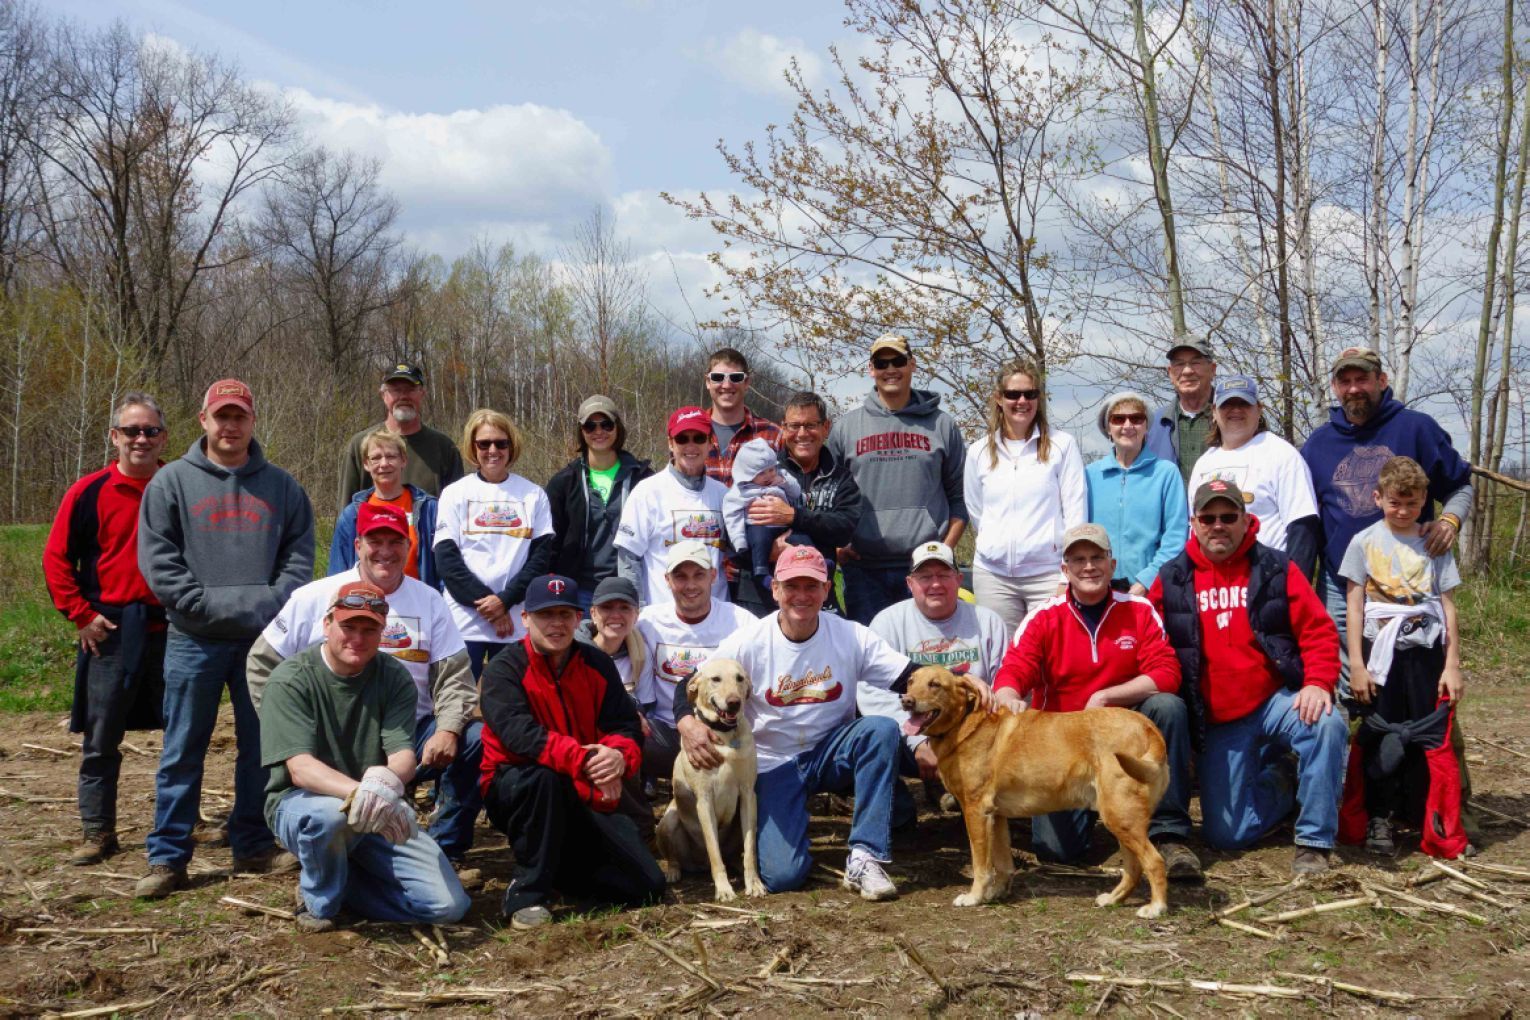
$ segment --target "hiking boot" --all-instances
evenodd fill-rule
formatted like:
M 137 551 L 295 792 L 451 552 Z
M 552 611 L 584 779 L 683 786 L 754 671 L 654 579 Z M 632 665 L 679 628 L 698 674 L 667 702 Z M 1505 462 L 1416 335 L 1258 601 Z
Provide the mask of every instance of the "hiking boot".
M 296 856 L 272 843 L 267 849 L 249 857 L 234 856 L 232 869 L 234 873 L 273 874 L 286 873 L 298 870 L 300 865 Z
M 516 930 L 532 930 L 549 924 L 553 918 L 552 913 L 543 905 L 534 905 L 522 908 L 514 912 L 511 918 L 511 927 Z
M 842 881 L 843 888 L 859 893 L 862 898 L 871 901 L 891 900 L 897 897 L 897 889 L 880 864 L 863 849 L 857 848 L 852 850 L 847 861 L 845 877 Z
M 1395 857 L 1398 851 L 1392 824 L 1388 819 L 1380 817 L 1372 817 L 1369 821 L 1364 847 L 1367 852 L 1378 856 Z
M 1292 864 L 1292 872 L 1293 876 L 1316 875 L 1327 872 L 1330 868 L 1330 850 L 1303 846 L 1298 846 L 1295 851 Z
M 70 856 L 69 863 L 74 866 L 88 866 L 98 864 L 120 852 L 120 846 L 115 832 L 106 831 L 86 835 Z
M 471 867 L 464 858 L 449 861 L 464 891 L 471 893 L 482 888 L 484 884 L 484 880 L 481 870 Z
M 147 875 L 135 884 L 134 896 L 141 899 L 158 899 L 165 898 L 173 892 L 187 887 L 188 881 L 186 870 L 182 865 L 151 864 Z
M 1204 882 L 1204 876 L 1201 863 L 1195 852 L 1182 842 L 1166 840 L 1155 845 L 1163 859 L 1168 880 L 1175 882 L 1193 884 Z
M 304 905 L 296 912 L 295 925 L 299 931 L 308 934 L 313 934 L 331 931 L 338 927 L 335 918 L 321 918 L 310 913 Z

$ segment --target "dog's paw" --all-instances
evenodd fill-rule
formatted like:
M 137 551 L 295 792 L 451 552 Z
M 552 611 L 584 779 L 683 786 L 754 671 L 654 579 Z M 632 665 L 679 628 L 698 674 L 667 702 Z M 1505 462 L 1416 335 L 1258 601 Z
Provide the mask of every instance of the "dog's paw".
M 1097 895 L 1095 899 L 1096 905 L 1100 907 L 1106 907 L 1113 906 L 1117 901 L 1113 892 L 1108 892 Z
M 730 902 L 737 899 L 737 895 L 729 884 L 720 884 L 715 886 L 714 893 L 715 899 L 719 902 Z
M 1157 904 L 1149 903 L 1136 910 L 1136 916 L 1143 919 L 1151 920 L 1160 917 L 1166 908 L 1165 904 Z
M 752 898 L 762 897 L 768 895 L 768 891 L 761 880 L 757 879 L 746 879 L 745 886 L 745 895 Z
M 955 907 L 967 907 L 980 905 L 983 901 L 981 898 L 970 892 L 957 896 L 952 902 Z
M 682 877 L 681 869 L 676 865 L 671 864 L 667 861 L 662 861 L 660 864 L 666 883 L 671 884 L 678 883 Z

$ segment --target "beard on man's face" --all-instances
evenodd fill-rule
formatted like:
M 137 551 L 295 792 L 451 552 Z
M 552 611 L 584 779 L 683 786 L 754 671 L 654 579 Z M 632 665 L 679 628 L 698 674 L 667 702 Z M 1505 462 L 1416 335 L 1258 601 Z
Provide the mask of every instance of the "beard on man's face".
M 1355 393 L 1343 399 L 1343 409 L 1347 417 L 1352 420 L 1362 422 L 1368 420 L 1376 410 L 1377 403 L 1369 394 L 1361 393 Z
M 396 405 L 392 410 L 391 414 L 394 420 L 401 423 L 405 423 L 413 421 L 417 419 L 419 415 L 417 410 L 413 407 L 402 405 Z

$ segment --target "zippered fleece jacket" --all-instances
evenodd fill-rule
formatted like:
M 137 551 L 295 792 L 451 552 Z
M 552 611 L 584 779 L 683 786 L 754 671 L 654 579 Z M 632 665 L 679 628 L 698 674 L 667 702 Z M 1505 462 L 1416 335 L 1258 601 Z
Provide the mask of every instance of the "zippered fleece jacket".
M 259 443 L 252 440 L 246 464 L 232 470 L 218 465 L 205 456 L 205 438 L 194 443 L 183 457 L 159 470 L 146 487 L 140 511 L 138 557 L 141 573 L 165 608 L 172 628 L 208 640 L 252 641 L 276 615 L 295 590 L 313 579 L 314 519 L 306 492 L 287 472 L 267 462 Z
M 1179 662 L 1169 643 L 1161 619 L 1147 599 L 1113 591 L 1096 631 L 1092 635 L 1070 589 L 1027 618 L 1020 626 L 995 679 L 993 690 L 1008 688 L 1032 697 L 1032 709 L 1071 712 L 1083 709 L 1094 692 L 1147 675 L 1162 693 L 1178 693 L 1181 675 Z
M 851 543 L 861 558 L 860 565 L 872 568 L 907 567 L 912 550 L 921 544 L 942 539 L 952 519 L 969 520 L 964 495 L 963 476 L 966 445 L 953 417 L 940 409 L 940 396 L 931 392 L 914 389 L 907 404 L 896 412 L 889 410 L 874 391 L 863 404 L 834 422 L 827 445 L 836 459 L 847 463 L 864 499 L 863 510 Z
M 628 776 L 637 774 L 641 763 L 641 730 L 636 704 L 623 686 L 613 660 L 601 650 L 576 640 L 561 674 L 554 672 L 544 655 L 534 649 L 529 636 L 496 655 L 484 671 L 480 685 L 480 706 L 484 719 L 480 788 L 486 797 L 500 767 L 525 764 L 542 765 L 570 778 L 579 797 L 596 811 L 613 812 L 620 799 L 604 800 L 581 771 L 588 754 L 584 745 L 599 744 L 615 748 L 622 754 Z

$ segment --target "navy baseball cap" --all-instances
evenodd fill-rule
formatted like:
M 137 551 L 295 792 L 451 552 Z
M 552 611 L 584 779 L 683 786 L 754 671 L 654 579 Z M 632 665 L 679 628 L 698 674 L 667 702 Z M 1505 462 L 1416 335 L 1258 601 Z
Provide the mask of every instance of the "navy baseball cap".
M 1257 381 L 1251 376 L 1238 374 L 1221 377 L 1216 380 L 1214 402 L 1216 407 L 1221 407 L 1226 401 L 1234 399 L 1242 400 L 1252 406 L 1259 404 Z
M 578 599 L 579 588 L 574 580 L 563 575 L 549 574 L 540 576 L 532 580 L 527 589 L 523 605 L 526 612 L 532 613 L 551 608 L 564 607 L 571 608 L 577 611 L 581 609 Z

